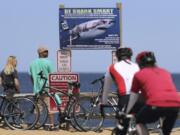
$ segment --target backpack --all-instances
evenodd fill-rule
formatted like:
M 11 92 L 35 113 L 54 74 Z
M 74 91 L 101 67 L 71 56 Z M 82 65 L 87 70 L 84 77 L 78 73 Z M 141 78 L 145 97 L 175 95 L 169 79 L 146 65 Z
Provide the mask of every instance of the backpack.
M 2 86 L 4 87 L 4 91 L 5 90 L 12 88 L 15 88 L 14 78 L 14 74 L 12 73 L 8 75 L 3 72 L 5 71 L 2 71 L 1 75 L 2 81 Z

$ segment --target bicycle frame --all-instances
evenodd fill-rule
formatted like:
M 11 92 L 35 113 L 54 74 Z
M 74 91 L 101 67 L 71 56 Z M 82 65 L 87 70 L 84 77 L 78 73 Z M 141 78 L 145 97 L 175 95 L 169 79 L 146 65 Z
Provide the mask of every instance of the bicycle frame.
M 100 103 L 102 96 L 103 90 L 104 80 L 104 76 L 101 77 L 97 79 L 90 83 L 94 85 L 95 84 L 99 82 L 100 86 L 99 90 L 98 91 L 97 96 L 95 96 L 94 102 L 91 104 L 96 105 L 98 105 Z M 108 101 L 107 101 L 109 105 L 111 105 L 114 111 L 118 110 L 117 109 L 117 107 L 114 107 L 118 105 L 118 104 L 115 98 L 113 97 L 108 98 Z M 112 92 L 113 95 L 117 95 L 117 93 L 114 93 Z
M 50 86 L 46 86 L 47 82 L 47 79 L 44 79 L 45 82 L 44 83 L 41 91 L 45 93 L 47 96 L 51 98 L 56 105 L 57 108 L 60 109 L 60 105 L 58 105 L 57 101 L 55 99 L 55 93 L 59 93 L 64 96 L 67 96 L 69 99 L 67 103 L 69 104 L 72 100 L 75 101 L 76 99 L 75 95 L 74 97 L 71 91 L 70 93 L 70 89 L 68 87 L 68 92 L 63 91 L 59 88 L 54 87 Z M 54 92 L 50 92 L 47 90 L 51 90 L 49 89 L 56 91 Z
M 73 109 L 72 105 L 77 101 L 78 101 L 77 96 L 72 93 L 73 88 L 77 88 L 80 87 L 79 83 L 70 83 L 69 81 L 68 86 L 68 92 L 64 91 L 59 88 L 51 86 L 47 86 L 46 83 L 47 85 L 47 78 L 44 77 L 42 71 L 37 75 L 41 76 L 39 77 L 44 80 L 44 82 L 42 88 L 39 93 L 38 93 L 34 96 L 38 96 L 37 97 L 42 95 L 43 94 L 44 94 L 50 98 L 51 99 L 52 99 L 55 104 L 56 108 L 57 107 L 59 114 L 59 122 L 62 123 L 71 122 L 71 124 L 74 128 L 76 126 L 72 125 L 72 122 L 69 115 L 71 115 L 68 113 L 72 113 L 70 111 L 70 109 Z M 61 104 L 58 104 L 55 98 L 55 94 L 56 94 L 59 93 L 62 95 L 60 96 L 65 96 L 69 98 L 63 111 L 61 109 Z M 52 90 L 54 92 L 49 92 L 48 90 Z
M 5 99 L 6 101 L 5 95 L 0 95 L 0 97 L 2 100 L 0 104 L 0 116 L 2 116 L 3 105 L 5 104 Z

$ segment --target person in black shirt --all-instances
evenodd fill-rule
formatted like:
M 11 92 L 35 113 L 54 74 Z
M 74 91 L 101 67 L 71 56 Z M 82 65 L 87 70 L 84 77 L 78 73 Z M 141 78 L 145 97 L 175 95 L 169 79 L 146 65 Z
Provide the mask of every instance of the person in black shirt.
M 0 74 L 0 84 L 3 88 L 5 93 L 8 97 L 12 97 L 15 93 L 19 93 L 19 86 L 18 73 L 16 69 L 17 61 L 15 56 L 9 56 L 6 64 L 4 68 Z

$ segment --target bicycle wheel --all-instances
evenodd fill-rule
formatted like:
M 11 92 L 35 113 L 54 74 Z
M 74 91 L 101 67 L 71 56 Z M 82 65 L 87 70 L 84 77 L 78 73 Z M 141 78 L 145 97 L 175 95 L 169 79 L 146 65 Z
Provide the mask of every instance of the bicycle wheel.
M 48 108 L 46 104 L 42 98 L 38 97 L 37 98 L 35 97 L 30 97 L 29 95 L 28 99 L 29 98 L 34 102 L 35 102 L 39 110 L 39 118 L 35 126 L 33 127 L 36 129 L 38 129 L 45 125 L 46 122 L 48 117 Z
M 74 114 L 73 116 L 74 113 L 73 113 L 75 102 L 74 103 L 70 103 L 72 104 L 68 107 L 67 111 L 68 109 L 67 113 L 68 119 L 69 117 L 70 124 L 72 127 L 78 131 L 82 131 L 76 123 L 74 117 L 73 118 Z
M 111 135 L 125 135 L 125 133 L 120 130 L 116 127 L 116 128 L 113 129 Z M 128 135 L 130 135 L 129 133 Z
M 87 100 L 80 100 L 80 101 L 75 103 L 73 107 L 73 118 L 75 122 L 80 129 L 84 131 L 90 131 L 88 130 L 96 131 L 100 130 L 100 129 L 102 126 L 104 119 L 102 116 L 101 118 L 100 109 L 98 105 L 94 105 L 90 104 Z
M 121 130 L 116 127 L 116 128 L 113 129 L 111 133 L 111 135 L 140 135 L 142 134 L 138 134 L 140 133 L 136 130 L 134 131 L 127 131 L 127 134 L 122 130 Z M 144 134 L 142 135 L 147 135 L 148 134 Z
M 25 130 L 32 129 L 35 125 L 38 120 L 39 114 L 39 110 L 37 106 L 34 102 L 27 98 L 21 97 L 16 97 L 16 98 L 9 100 L 8 101 L 8 102 L 4 109 L 3 114 L 5 123 L 12 129 L 18 129 Z
M 4 98 L 5 100 L 4 95 L 0 95 L 0 126 L 1 128 L 4 124 L 4 119 L 3 121 L 4 117 L 3 119 L 3 113 L 5 102 Z

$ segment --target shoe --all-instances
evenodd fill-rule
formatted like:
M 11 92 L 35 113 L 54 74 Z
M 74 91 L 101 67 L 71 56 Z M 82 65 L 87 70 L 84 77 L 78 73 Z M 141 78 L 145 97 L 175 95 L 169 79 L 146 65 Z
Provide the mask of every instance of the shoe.
M 49 131 L 56 131 L 60 129 L 56 126 L 50 126 L 49 129 Z
M 42 125 L 39 123 L 37 123 L 34 127 L 34 129 L 39 129 L 44 125 Z
M 45 125 L 44 128 L 44 130 L 50 131 L 54 131 L 59 130 L 59 127 L 58 126 L 50 125 Z

